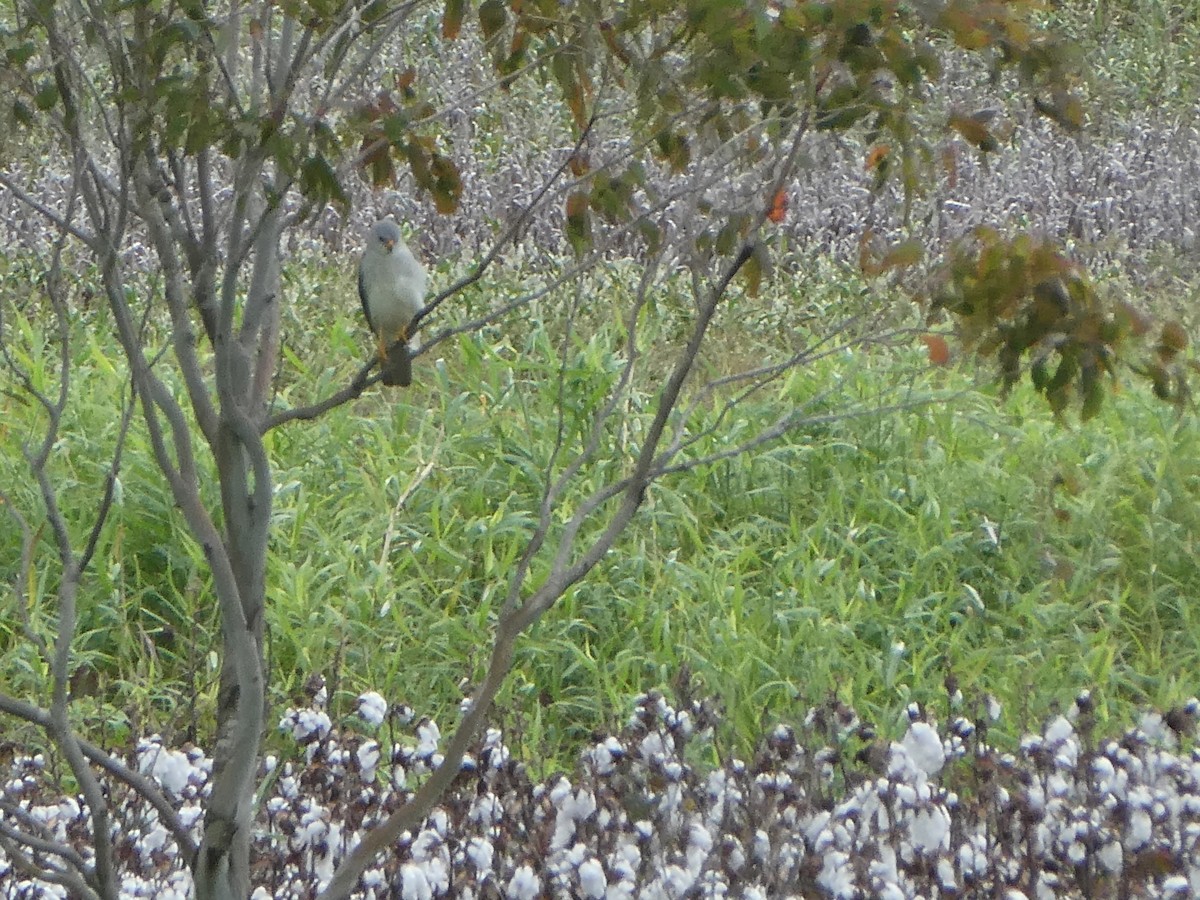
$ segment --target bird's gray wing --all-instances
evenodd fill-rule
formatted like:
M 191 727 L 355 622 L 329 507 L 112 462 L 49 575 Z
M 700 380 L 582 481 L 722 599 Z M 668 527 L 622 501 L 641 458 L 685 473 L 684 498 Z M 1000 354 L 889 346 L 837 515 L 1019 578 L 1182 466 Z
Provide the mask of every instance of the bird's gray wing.
M 375 328 L 371 320 L 367 295 L 364 279 L 363 267 L 361 262 L 358 271 L 358 291 L 363 312 L 370 329 L 374 332 Z

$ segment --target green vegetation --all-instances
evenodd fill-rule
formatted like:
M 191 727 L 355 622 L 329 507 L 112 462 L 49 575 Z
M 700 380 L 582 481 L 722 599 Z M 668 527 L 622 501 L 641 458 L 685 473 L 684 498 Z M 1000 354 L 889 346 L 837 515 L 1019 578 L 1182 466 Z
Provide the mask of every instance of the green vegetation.
M 840 349 L 795 372 L 770 395 L 746 400 L 692 456 L 731 447 L 779 414 L 779 399 L 810 410 L 815 421 L 759 454 L 716 463 L 665 479 L 606 562 L 548 614 L 523 642 L 502 708 L 531 755 L 562 759 L 595 728 L 619 721 L 637 691 L 669 684 L 683 665 L 723 704 L 740 741 L 752 741 L 761 720 L 791 717 L 832 692 L 880 723 L 894 720 L 910 700 L 940 704 L 949 671 L 970 698 L 989 691 L 1006 704 L 1008 728 L 1020 728 L 1088 686 L 1096 693 L 1101 721 L 1143 704 L 1165 707 L 1197 690 L 1177 674 L 1200 670 L 1200 575 L 1194 565 L 1200 466 L 1195 422 L 1138 390 L 1119 394 L 1087 426 L 1056 424 L 1028 386 L 1003 401 L 956 370 L 931 368 L 911 337 L 893 349 Z M 347 712 L 357 691 L 375 689 L 446 721 L 461 696 L 460 679 L 480 676 L 495 610 L 531 525 L 558 428 L 560 311 L 536 306 L 501 330 L 450 340 L 419 361 L 418 386 L 410 391 L 377 390 L 313 423 L 291 423 L 270 436 L 277 481 L 269 596 L 269 653 L 277 714 L 315 671 L 332 677 L 334 712 Z M 144 429 L 135 424 L 121 475 L 121 497 L 84 586 L 79 643 L 81 715 L 124 724 L 109 739 L 153 729 L 183 737 L 211 713 L 217 673 L 215 619 L 201 551 L 188 538 L 148 451 Z M 67 517 L 83 531 L 95 506 L 116 427 L 112 399 L 127 391 L 100 310 L 73 321 L 74 401 L 51 467 Z M 342 270 L 297 266 L 279 403 L 302 402 L 346 383 L 369 347 Z M 864 297 L 854 274 L 824 264 L 801 287 L 781 282 L 757 299 L 735 294 L 705 365 L 718 375 L 773 343 L 811 341 Z M 617 376 L 620 325 L 597 304 L 575 331 L 563 378 L 565 446 L 578 445 L 592 396 Z M 26 509 L 36 509 L 35 488 L 24 480 L 17 440 L 37 432 L 38 410 L 12 393 L 6 396 L 0 477 Z M 42 697 L 45 671 L 15 617 L 0 625 L 0 691 Z M 55 587 L 48 552 L 30 589 L 32 622 L 48 634 Z M 688 310 L 664 295 L 643 315 L 646 334 L 667 336 Z M 31 369 L 54 385 L 43 336 L 20 322 Z M 14 522 L 0 518 L 0 584 L 16 570 Z M 716 419 L 718 405 L 693 411 L 693 431 Z M 606 460 L 575 490 L 582 494 L 615 464 Z M 637 419 L 610 440 L 636 445 Z M 782 314 L 793 320 L 790 330 L 764 326 Z M 618 271 L 596 296 L 620 290 Z M 470 313 L 471 297 L 441 320 Z
M 1200 52 L 1200 6 L 1179 0 L 1069 0 L 1056 6 L 1053 23 L 1078 41 L 1085 54 L 1098 104 L 1092 119 L 1113 124 L 1127 115 L 1156 109 L 1193 120 L 1200 93 L 1200 75 L 1194 62 Z

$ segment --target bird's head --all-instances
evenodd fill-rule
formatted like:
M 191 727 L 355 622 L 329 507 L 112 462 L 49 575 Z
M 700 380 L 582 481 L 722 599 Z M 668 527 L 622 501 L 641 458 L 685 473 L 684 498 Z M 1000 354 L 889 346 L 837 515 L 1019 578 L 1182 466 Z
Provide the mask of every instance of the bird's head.
M 390 254 L 396 245 L 403 243 L 399 227 L 391 220 L 381 220 L 374 225 L 373 232 L 373 237 L 382 247 L 384 252 Z

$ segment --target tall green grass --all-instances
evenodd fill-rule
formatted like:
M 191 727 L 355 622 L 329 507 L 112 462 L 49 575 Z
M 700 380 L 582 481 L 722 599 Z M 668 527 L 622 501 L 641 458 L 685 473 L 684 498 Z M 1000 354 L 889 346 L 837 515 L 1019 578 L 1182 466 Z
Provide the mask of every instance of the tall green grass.
M 1198 690 L 1185 674 L 1200 671 L 1200 576 L 1194 563 L 1200 471 L 1196 424 L 1134 390 L 1123 392 L 1087 427 L 1055 423 L 1038 399 L 1020 391 L 1003 401 L 963 371 L 929 370 L 917 349 L 903 346 L 831 352 L 746 402 L 694 450 L 698 455 L 734 445 L 794 407 L 853 416 L 817 420 L 758 452 L 668 477 L 649 491 L 646 504 L 612 553 L 523 639 L 501 706 L 531 757 L 559 760 L 590 733 L 622 718 L 632 694 L 669 684 L 684 667 L 724 706 L 732 735 L 749 744 L 762 721 L 801 714 L 803 707 L 832 693 L 884 724 L 896 720 L 909 701 L 944 704 L 944 679 L 952 673 L 969 697 L 992 693 L 1007 705 L 1014 730 L 1091 687 L 1102 719 L 1122 724 L 1138 704 L 1168 705 Z M 586 321 L 566 335 L 558 309 L 546 304 L 481 335 L 454 337 L 417 362 L 417 385 L 403 392 L 378 389 L 314 422 L 289 424 L 270 435 L 277 487 L 268 582 L 272 701 L 278 708 L 295 698 L 313 671 L 332 677 L 334 712 L 348 713 L 353 695 L 369 687 L 445 720 L 452 718 L 463 687 L 483 672 L 496 611 L 533 525 L 561 414 L 566 449 L 577 448 L 621 363 L 620 304 L 593 303 Z M 122 492 L 84 587 L 77 645 L 79 716 L 106 724 L 110 740 L 151 728 L 187 738 L 205 731 L 215 690 L 217 629 L 208 577 L 136 424 L 121 471 Z M 74 324 L 74 395 L 51 466 L 73 534 L 85 535 L 111 451 L 125 376 L 101 312 Z M 302 403 L 347 382 L 370 346 L 339 271 L 298 266 L 277 404 Z M 831 269 L 796 297 L 785 284 L 760 299 L 735 298 L 702 364 L 710 374 L 810 339 L 864 293 Z M 622 472 L 654 407 L 654 377 L 631 395 L 625 421 L 605 434 L 608 450 L 565 495 L 566 512 L 588 491 Z M 0 689 L 45 701 L 45 667 L 22 636 L 12 590 L 0 592 Z M 19 442 L 39 434 L 38 408 L 13 388 L 6 394 L 0 475 L 31 522 L 39 503 L 18 451 Z M 29 609 L 35 628 L 52 629 L 57 568 L 45 533 L 40 536 Z M 689 313 L 685 302 L 664 293 L 644 315 L 648 347 L 665 348 Z M 33 323 L 19 335 L 24 361 L 51 388 L 53 347 Z M 0 516 L 0 583 L 8 585 L 16 572 L 15 525 Z M 737 326 L 792 314 L 806 314 L 789 330 Z M 689 428 L 701 431 L 718 413 L 712 404 L 695 410 Z M 903 411 L 875 411 L 887 402 L 942 397 Z M 469 297 L 440 317 L 450 322 L 482 299 Z M 596 298 L 619 288 L 596 283 Z

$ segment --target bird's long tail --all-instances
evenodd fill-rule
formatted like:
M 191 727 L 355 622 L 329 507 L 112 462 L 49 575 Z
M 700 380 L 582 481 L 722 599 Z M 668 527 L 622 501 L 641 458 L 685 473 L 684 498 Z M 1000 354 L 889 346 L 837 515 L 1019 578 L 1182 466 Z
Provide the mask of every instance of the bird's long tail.
M 412 382 L 412 357 L 406 340 L 402 339 L 392 344 L 387 351 L 386 359 L 381 365 L 382 383 L 387 386 L 410 386 Z

